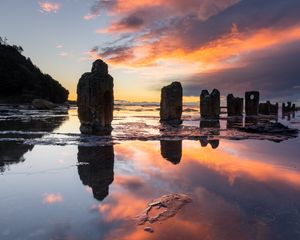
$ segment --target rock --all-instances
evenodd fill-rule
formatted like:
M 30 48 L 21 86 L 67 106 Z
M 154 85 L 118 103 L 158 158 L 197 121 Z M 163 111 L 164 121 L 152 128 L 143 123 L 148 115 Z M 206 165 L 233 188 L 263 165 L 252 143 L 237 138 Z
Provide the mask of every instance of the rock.
M 292 102 L 287 102 L 287 106 L 285 103 L 282 103 L 282 112 L 286 113 L 287 112 L 292 112 L 296 110 L 296 108 L 295 104 L 290 103 Z
M 37 109 L 40 110 L 49 110 L 53 109 L 58 106 L 53 103 L 47 100 L 43 99 L 34 99 L 32 102 L 32 106 Z
M 260 92 L 256 91 L 245 92 L 245 109 L 246 115 L 250 116 L 254 116 L 258 115 L 259 105 L 259 93 Z
M 92 72 L 87 73 L 83 74 L 78 83 L 77 88 L 77 96 L 78 114 L 81 124 L 80 131 L 85 134 L 93 134 L 106 135 L 110 134 L 112 130 L 111 123 L 113 119 L 113 109 L 114 103 L 113 86 L 113 79 L 108 73 L 108 67 L 106 63 L 99 59 L 93 63 Z
M 211 118 L 209 119 L 219 118 L 220 112 L 220 92 L 216 89 L 214 89 L 210 95 L 207 90 L 203 90 L 201 93 L 200 98 L 200 107 L 201 117 L 204 118 Z
M 177 164 L 181 162 L 180 161 L 182 156 L 182 140 L 171 141 L 169 140 L 161 140 L 160 143 L 161 154 L 163 158 L 173 163 L 173 164 Z
M 293 129 L 286 126 L 280 123 L 277 123 L 267 122 L 265 123 L 259 123 L 247 127 L 239 128 L 239 130 L 244 131 L 250 133 L 260 133 L 271 134 L 290 135 L 297 135 L 298 131 L 297 129 Z
M 173 124 L 181 124 L 182 122 L 181 118 L 182 114 L 182 87 L 180 82 L 174 82 L 169 85 L 162 88 L 161 92 L 160 113 L 160 120 L 161 122 L 165 122 Z
M 229 94 L 227 97 L 227 112 L 228 116 L 242 116 L 243 114 L 243 98 L 235 97 L 234 98 L 233 94 Z
M 278 103 L 274 104 L 271 104 L 270 101 L 265 102 L 267 103 L 259 103 L 259 114 L 266 115 L 277 115 L 278 113 Z
M 192 200 L 188 195 L 184 194 L 170 194 L 168 195 L 164 195 L 159 198 L 154 200 L 148 204 L 148 206 L 139 217 L 138 220 L 138 225 L 143 225 L 147 223 L 147 222 L 152 223 L 164 221 L 170 218 L 175 216 L 180 209 L 181 209 L 187 204 L 192 202 Z M 159 213 L 152 217 L 150 214 L 153 209 L 161 209 L 162 207 L 163 211 L 159 212 Z
M 155 232 L 154 231 L 152 227 L 147 226 L 147 227 L 144 228 L 144 231 L 151 233 Z

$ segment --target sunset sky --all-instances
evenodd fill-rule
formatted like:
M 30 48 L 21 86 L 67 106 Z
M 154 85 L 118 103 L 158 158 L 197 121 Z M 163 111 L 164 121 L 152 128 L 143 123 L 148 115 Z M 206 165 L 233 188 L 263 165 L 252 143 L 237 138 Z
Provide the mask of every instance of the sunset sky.
M 202 89 L 218 88 L 223 96 L 231 93 L 242 96 L 245 90 L 261 90 L 262 100 L 294 100 L 300 102 L 300 0 L 294 0 L 93 0 L 57 0 L 53 1 L 31 0 L 0 0 L 0 36 L 7 37 L 9 43 L 20 45 L 24 48 L 24 55 L 28 57 L 45 72 L 62 83 L 70 92 L 70 99 L 76 99 L 76 86 L 79 78 L 85 72 L 90 71 L 93 60 L 100 57 L 109 64 L 110 74 L 114 77 L 115 89 L 115 99 L 135 101 L 159 101 L 161 87 L 173 81 L 182 81 L 187 102 L 197 100 Z

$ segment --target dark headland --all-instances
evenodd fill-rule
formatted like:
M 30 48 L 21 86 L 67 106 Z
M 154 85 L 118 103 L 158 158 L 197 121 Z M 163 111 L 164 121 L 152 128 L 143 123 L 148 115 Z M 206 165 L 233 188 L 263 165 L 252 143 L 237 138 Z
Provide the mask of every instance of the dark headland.
M 44 99 L 56 103 L 65 103 L 68 99 L 69 91 L 62 86 L 58 81 L 53 79 L 50 75 L 43 73 L 37 66 L 32 63 L 30 59 L 22 55 L 22 47 L 14 45 L 9 45 L 1 39 L 0 44 L 0 103 L 30 103 L 35 99 Z

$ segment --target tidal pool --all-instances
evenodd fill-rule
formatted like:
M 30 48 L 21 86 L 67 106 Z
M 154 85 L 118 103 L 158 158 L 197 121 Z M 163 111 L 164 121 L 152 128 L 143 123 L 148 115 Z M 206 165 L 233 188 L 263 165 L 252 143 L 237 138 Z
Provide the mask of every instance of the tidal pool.
M 104 138 L 80 135 L 76 108 L 72 108 L 68 111 L 45 112 L 28 110 L 15 110 L 3 105 L 0 120 L 0 239 L 161 239 L 186 239 L 233 240 L 276 239 L 293 240 L 300 239 L 300 137 L 284 137 L 244 135 L 228 129 L 225 120 L 220 120 L 220 127 L 201 136 L 202 131 L 199 127 L 198 110 L 192 111 L 190 105 L 185 113 L 183 127 L 179 129 L 167 129 L 160 127 L 157 106 L 118 106 L 113 123 L 114 130 L 111 137 Z M 180 209 L 176 215 L 163 221 L 138 226 L 137 218 L 152 200 L 168 194 L 185 194 L 193 200 Z M 300 128 L 300 113 L 292 118 L 279 120 L 295 128 Z M 144 227 L 152 227 L 153 233 L 144 231 Z

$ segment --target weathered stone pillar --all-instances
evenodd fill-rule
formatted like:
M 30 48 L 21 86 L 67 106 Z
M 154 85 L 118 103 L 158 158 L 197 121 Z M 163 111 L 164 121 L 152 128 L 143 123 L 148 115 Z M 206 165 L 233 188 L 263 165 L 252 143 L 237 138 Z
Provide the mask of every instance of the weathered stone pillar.
M 288 111 L 291 111 L 292 103 L 291 102 L 287 102 L 287 107 Z
M 259 93 L 260 92 L 256 91 L 245 92 L 245 109 L 246 115 L 250 116 L 254 116 L 258 115 L 259 105 Z
M 173 164 L 177 164 L 180 162 L 182 155 L 182 140 L 171 141 L 169 140 L 161 140 L 160 143 L 160 148 L 162 157 L 167 160 L 173 163 Z
M 273 115 L 278 115 L 279 104 L 277 103 L 275 104 L 270 104 L 270 114 Z
M 295 104 L 290 103 L 292 102 L 287 102 L 287 106 L 285 103 L 282 103 L 282 112 L 292 112 L 296 110 L 296 108 Z
M 227 97 L 227 112 L 228 116 L 242 116 L 243 114 L 243 98 L 235 97 L 234 98 L 233 94 L 229 94 Z
M 214 89 L 211 94 L 206 90 L 202 90 L 200 97 L 200 107 L 201 117 L 210 119 L 219 118 L 220 112 L 220 92 L 216 89 Z
M 161 92 L 160 113 L 160 120 L 161 122 L 165 122 L 173 124 L 181 124 L 182 122 L 181 118 L 182 114 L 182 97 L 183 93 L 182 87 L 180 82 L 174 82 L 169 85 L 162 88 Z
M 268 115 L 277 115 L 278 113 L 278 103 L 274 104 L 271 104 L 270 101 L 265 102 L 267 103 L 259 103 L 259 114 Z
M 79 80 L 77 87 L 77 96 L 78 114 L 81 124 L 80 131 L 85 134 L 93 134 L 106 135 L 110 134 L 112 130 L 111 123 L 113 119 L 113 107 L 114 103 L 113 86 L 113 79 L 108 73 L 108 65 L 104 62 L 98 58 L 93 64 L 92 68 L 92 72 L 84 73 Z

